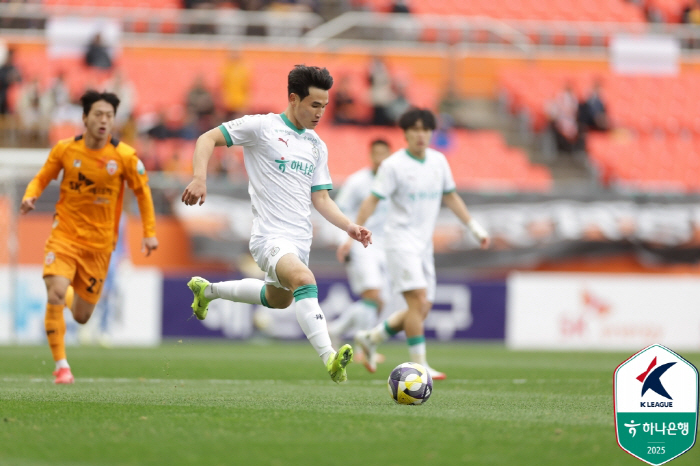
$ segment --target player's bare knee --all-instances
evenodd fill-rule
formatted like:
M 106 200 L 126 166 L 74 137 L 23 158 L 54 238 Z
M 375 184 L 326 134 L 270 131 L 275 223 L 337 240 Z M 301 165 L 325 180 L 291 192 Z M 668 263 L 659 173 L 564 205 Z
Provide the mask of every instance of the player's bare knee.
M 87 323 L 90 318 L 91 314 L 91 313 L 74 312 L 73 315 L 74 320 L 79 324 L 83 324 Z
M 292 290 L 296 290 L 298 288 L 302 286 L 311 285 L 316 285 L 316 281 L 314 276 L 312 272 L 308 270 L 304 270 L 297 273 L 292 277 L 291 282 L 291 286 Z
M 271 308 L 280 309 L 284 309 L 288 307 L 292 304 L 293 300 L 293 296 L 276 296 L 268 299 L 268 303 Z
M 50 287 L 47 291 L 48 303 L 52 305 L 58 305 L 65 304 L 65 300 L 66 290 L 64 290 L 59 287 Z

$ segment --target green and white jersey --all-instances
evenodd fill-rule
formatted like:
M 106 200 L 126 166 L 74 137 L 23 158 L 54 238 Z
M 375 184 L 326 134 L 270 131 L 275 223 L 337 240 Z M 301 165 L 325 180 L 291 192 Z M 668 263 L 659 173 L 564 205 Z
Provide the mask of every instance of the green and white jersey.
M 432 248 L 432 239 L 436 222 L 441 206 L 442 196 L 455 190 L 455 185 L 449 165 L 443 153 L 427 148 L 425 158 L 421 160 L 411 155 L 404 149 L 393 154 L 382 163 L 372 186 L 372 193 L 379 198 L 389 200 L 389 208 L 385 228 L 385 249 L 421 253 Z
M 354 220 L 357 216 L 361 204 L 370 194 L 375 175 L 369 167 L 356 172 L 349 176 L 339 191 L 335 199 L 336 203 L 339 207 L 350 219 Z M 372 232 L 372 239 L 375 246 L 383 246 L 384 228 L 386 217 L 388 210 L 388 201 L 382 200 L 378 204 L 374 213 L 367 220 L 364 226 Z M 346 234 L 344 239 L 348 239 Z
M 328 154 L 327 147 L 313 130 L 299 130 L 283 115 L 270 113 L 265 115 L 250 115 L 219 125 L 228 145 L 243 145 L 245 166 L 249 179 L 249 191 L 254 219 L 251 234 L 257 236 L 288 238 L 310 248 L 312 238 L 311 207 L 311 192 L 332 189 L 332 183 L 328 168 Z

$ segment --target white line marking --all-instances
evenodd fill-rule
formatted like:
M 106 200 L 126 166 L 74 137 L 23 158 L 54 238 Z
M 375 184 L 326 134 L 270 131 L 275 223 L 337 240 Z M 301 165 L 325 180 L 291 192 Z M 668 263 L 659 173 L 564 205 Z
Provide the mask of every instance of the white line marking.
M 258 380 L 240 379 L 164 379 L 130 378 L 79 378 L 75 379 L 77 383 L 92 383 L 99 384 L 103 383 L 120 384 L 150 384 L 173 383 L 181 384 L 190 383 L 203 383 L 227 385 L 278 384 L 302 384 L 311 385 L 326 382 L 319 380 L 278 380 L 262 379 Z M 512 384 L 521 385 L 534 383 L 538 384 L 585 383 L 601 383 L 599 379 L 541 379 L 534 380 L 522 379 L 448 379 L 444 382 L 436 382 L 440 384 L 472 385 L 495 384 Z M 36 377 L 2 377 L 0 382 L 7 383 L 53 383 L 53 379 Z M 360 384 L 379 385 L 387 383 L 385 379 L 373 380 L 350 380 L 350 384 Z

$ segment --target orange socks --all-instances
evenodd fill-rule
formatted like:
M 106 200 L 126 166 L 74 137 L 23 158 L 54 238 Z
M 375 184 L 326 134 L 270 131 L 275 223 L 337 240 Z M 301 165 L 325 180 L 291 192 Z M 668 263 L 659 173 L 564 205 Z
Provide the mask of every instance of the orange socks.
M 69 285 L 66 292 L 65 297 L 65 307 L 66 307 L 70 310 L 72 310 L 72 308 L 74 297 L 74 289 L 73 287 Z
M 65 343 L 64 338 L 66 331 L 66 326 L 63 315 L 64 305 L 57 305 L 47 304 L 46 308 L 45 323 L 45 327 L 48 340 L 54 361 L 66 359 Z M 72 292 L 71 294 L 71 301 L 72 299 Z

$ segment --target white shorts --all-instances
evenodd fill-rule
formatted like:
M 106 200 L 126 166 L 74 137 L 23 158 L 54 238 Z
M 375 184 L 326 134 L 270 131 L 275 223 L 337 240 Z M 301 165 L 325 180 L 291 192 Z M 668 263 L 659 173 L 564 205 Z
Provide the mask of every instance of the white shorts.
M 353 245 L 349 256 L 350 260 L 347 264 L 347 270 L 348 280 L 353 294 L 360 295 L 366 290 L 375 289 L 380 290 L 384 288 L 387 282 L 386 276 L 387 272 L 386 255 L 383 247 L 376 245 L 370 245 L 366 248 L 358 243 Z
M 418 289 L 425 289 L 427 300 L 434 303 L 436 288 L 436 278 L 433 251 L 431 248 L 422 253 L 393 250 L 386 250 L 387 261 L 387 265 L 392 285 L 392 292 L 397 293 Z
M 273 237 L 252 236 L 249 245 L 250 252 L 253 258 L 261 270 L 265 272 L 265 283 L 270 284 L 278 288 L 287 289 L 280 284 L 276 272 L 276 267 L 280 258 L 288 254 L 295 254 L 304 264 L 308 266 L 309 256 L 309 249 L 285 238 Z

